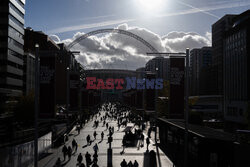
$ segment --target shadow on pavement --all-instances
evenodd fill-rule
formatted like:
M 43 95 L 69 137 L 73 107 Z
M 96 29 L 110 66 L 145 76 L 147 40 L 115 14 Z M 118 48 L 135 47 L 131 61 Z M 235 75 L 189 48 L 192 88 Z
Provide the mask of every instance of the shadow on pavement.
M 66 162 L 62 163 L 62 165 L 60 166 L 65 166 L 70 160 L 69 158 Z
M 81 147 L 84 148 L 88 146 L 88 144 L 87 144 L 83 146 Z
M 155 151 L 151 150 L 150 152 L 145 152 L 144 154 L 143 167 L 157 167 L 156 156 L 156 155 Z
M 54 153 L 43 153 L 39 156 L 39 160 L 41 160 L 46 157 Z

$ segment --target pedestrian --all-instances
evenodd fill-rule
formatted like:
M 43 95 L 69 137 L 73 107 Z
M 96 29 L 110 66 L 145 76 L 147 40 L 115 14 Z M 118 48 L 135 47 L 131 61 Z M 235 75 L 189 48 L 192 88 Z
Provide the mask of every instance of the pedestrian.
M 98 155 L 96 151 L 93 155 L 93 162 L 96 163 L 97 163 L 98 159 Z
M 122 144 L 123 148 L 122 153 L 124 153 L 126 144 L 126 142 L 125 135 L 122 140 Z
M 97 164 L 97 162 L 94 162 L 92 166 L 93 167 L 99 167 Z
M 90 136 L 89 134 L 86 138 L 87 142 L 87 145 L 91 144 L 90 143 Z
M 118 130 L 117 131 L 121 130 L 120 129 L 121 124 L 119 122 L 118 125 Z
M 72 149 L 76 150 L 74 151 L 77 152 L 78 145 L 75 139 L 73 139 L 72 142 Z
M 77 160 L 79 165 L 80 163 L 81 165 L 81 163 L 83 159 L 81 152 L 78 156 Z
M 130 160 L 128 164 L 127 163 L 127 167 L 133 167 L 133 164 L 131 160 Z
M 101 142 L 103 140 L 104 136 L 104 132 L 102 130 L 101 137 Z
M 72 149 L 69 145 L 68 148 L 67 152 L 69 160 L 71 159 L 72 151 Z
M 148 137 L 151 138 L 151 130 L 152 132 L 151 126 L 148 130 Z
M 144 147 L 144 134 L 142 132 L 141 137 L 141 147 Z
M 93 134 L 95 141 L 96 139 L 97 134 L 95 130 Z
M 66 145 L 64 145 L 62 149 L 63 154 L 64 158 L 63 162 L 64 161 L 66 160 L 67 150 L 68 152 Z
M 127 167 L 127 163 L 125 159 L 123 159 L 123 160 L 120 164 L 121 167 Z
M 96 154 L 97 153 L 99 149 L 97 143 L 93 146 L 93 149 Z
M 85 155 L 86 163 L 87 167 L 89 167 L 89 166 L 91 163 L 91 156 L 87 151 Z
M 149 150 L 148 149 L 150 142 L 149 137 L 147 137 L 146 139 L 147 149 L 147 153 Z
M 109 126 L 107 122 L 106 124 L 106 129 L 108 129 L 108 125 Z
M 54 166 L 55 167 L 61 167 L 61 162 L 60 157 L 59 157 L 56 162 Z
M 80 133 L 80 126 L 77 126 L 78 136 Z
M 80 167 L 84 167 L 86 166 L 82 163 L 78 166 Z
M 133 166 L 135 167 L 139 167 L 139 165 L 137 161 L 135 159 Z

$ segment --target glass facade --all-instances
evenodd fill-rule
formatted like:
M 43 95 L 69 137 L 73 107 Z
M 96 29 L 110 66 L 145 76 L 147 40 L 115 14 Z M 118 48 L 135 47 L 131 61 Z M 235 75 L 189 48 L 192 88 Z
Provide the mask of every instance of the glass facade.
M 4 94 L 8 96 L 18 96 L 22 94 L 23 82 L 23 55 L 24 33 L 24 1 L 18 0 L 6 0 L 0 2 L 0 6 L 2 10 L 0 12 L 1 21 L 0 22 L 0 37 L 1 41 L 0 48 L 0 52 L 1 66 L 0 75 L 3 76 L 1 80 L 0 87 L 0 94 Z

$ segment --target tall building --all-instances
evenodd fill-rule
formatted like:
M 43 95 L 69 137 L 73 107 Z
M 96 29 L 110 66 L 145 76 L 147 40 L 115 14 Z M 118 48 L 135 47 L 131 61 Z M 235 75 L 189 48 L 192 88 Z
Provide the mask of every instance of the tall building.
M 152 59 L 147 62 L 145 67 L 145 71 L 150 71 L 156 73 L 158 78 L 163 78 L 165 80 L 169 80 L 169 58 L 159 57 L 157 57 Z
M 213 76 L 212 81 L 213 79 L 212 85 L 214 92 L 213 94 L 222 95 L 223 93 L 223 38 L 226 31 L 231 28 L 233 21 L 232 23 L 232 19 L 236 16 L 234 15 L 226 15 L 212 25 L 212 46 L 213 50 L 212 57 L 212 66 L 213 66 L 212 70 Z
M 211 82 L 212 82 L 211 78 L 211 74 L 212 54 L 212 48 L 210 47 L 202 47 L 204 48 L 200 48 L 192 49 L 190 52 L 190 84 L 191 88 L 190 93 L 192 95 L 212 95 L 213 93 L 213 89 L 211 86 Z
M 224 40 L 224 48 L 223 46 L 224 54 L 224 83 L 225 87 L 224 91 L 225 103 L 225 109 L 224 118 L 227 124 L 227 128 L 231 130 L 245 128 L 249 121 L 249 111 L 250 89 L 250 78 L 249 74 L 250 68 L 250 62 L 249 58 L 250 50 L 250 10 L 236 16 L 233 20 L 232 27 L 225 33 Z
M 2 102 L 9 99 L 9 97 L 13 97 L 22 95 L 23 83 L 22 79 L 23 77 L 23 61 L 24 29 L 24 19 L 25 9 L 24 11 L 25 0 L 1 0 L 0 5 L 0 77 L 1 75 L 0 82 L 0 97 Z
M 27 52 L 24 51 L 23 62 L 24 60 L 23 71 L 23 94 L 26 95 L 30 93 L 34 92 L 35 88 L 35 55 L 33 53 Z

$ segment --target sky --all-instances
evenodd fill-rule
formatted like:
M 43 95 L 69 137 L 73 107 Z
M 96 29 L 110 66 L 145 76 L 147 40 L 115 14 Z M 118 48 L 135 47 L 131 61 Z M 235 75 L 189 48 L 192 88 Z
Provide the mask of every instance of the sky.
M 109 28 L 117 28 L 131 32 L 139 36 L 148 42 L 160 52 L 178 52 L 185 51 L 185 48 L 199 48 L 205 46 L 211 46 L 211 25 L 226 14 L 239 14 L 250 9 L 250 0 L 154 0 L 26 0 L 25 26 L 30 27 L 37 31 L 42 31 L 46 34 L 50 35 L 52 39 L 59 43 L 62 42 L 68 44 L 78 37 L 89 32 L 100 29 Z M 87 68 L 116 68 L 135 69 L 143 66 L 151 58 L 144 55 L 151 50 L 138 41 L 130 37 L 119 34 L 111 33 L 92 36 L 81 41 L 70 50 L 82 51 L 76 58 Z

